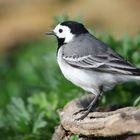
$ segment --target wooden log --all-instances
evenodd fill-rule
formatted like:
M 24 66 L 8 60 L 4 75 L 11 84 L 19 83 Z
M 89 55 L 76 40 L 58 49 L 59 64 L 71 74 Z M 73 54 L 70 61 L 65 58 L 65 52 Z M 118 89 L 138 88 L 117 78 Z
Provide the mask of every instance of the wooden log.
M 74 100 L 68 103 L 64 108 L 59 110 L 58 112 L 60 119 L 60 125 L 56 130 L 52 140 L 62 140 L 71 136 L 71 134 L 78 135 L 79 135 L 80 139 L 84 139 L 86 138 L 88 140 L 92 138 L 102 138 L 100 137 L 109 138 L 116 137 L 120 138 L 124 137 L 126 138 L 131 137 L 131 139 L 130 140 L 136 139 L 140 139 L 140 108 L 136 107 L 127 107 L 115 110 L 116 111 L 102 112 L 96 112 L 98 111 L 90 112 L 89 114 L 85 119 L 81 120 L 77 120 L 82 114 L 84 112 L 77 113 L 79 114 L 74 115 L 74 113 L 83 108 L 87 107 L 93 98 L 92 94 L 87 96 L 84 96 L 79 99 Z M 61 134 L 61 138 L 57 136 L 62 133 L 63 137 Z M 54 137 L 55 135 L 56 137 L 55 139 Z

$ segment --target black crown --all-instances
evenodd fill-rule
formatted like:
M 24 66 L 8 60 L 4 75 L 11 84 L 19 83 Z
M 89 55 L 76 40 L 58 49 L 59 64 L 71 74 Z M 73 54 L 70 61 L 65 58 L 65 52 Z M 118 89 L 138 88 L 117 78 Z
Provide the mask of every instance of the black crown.
M 60 24 L 63 25 L 67 26 L 71 29 L 71 33 L 73 34 L 77 34 L 75 35 L 81 34 L 88 33 L 88 31 L 84 26 L 83 24 L 73 21 L 65 21 Z

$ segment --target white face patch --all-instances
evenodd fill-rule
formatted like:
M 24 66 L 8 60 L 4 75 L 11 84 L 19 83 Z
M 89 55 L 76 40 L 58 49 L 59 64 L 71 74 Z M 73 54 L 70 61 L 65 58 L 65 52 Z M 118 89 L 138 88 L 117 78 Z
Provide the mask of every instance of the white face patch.
M 53 31 L 54 31 L 54 32 L 58 38 L 64 38 L 64 40 L 65 38 L 64 43 L 67 43 L 73 40 L 74 35 L 72 34 L 70 28 L 69 27 L 58 24 Z

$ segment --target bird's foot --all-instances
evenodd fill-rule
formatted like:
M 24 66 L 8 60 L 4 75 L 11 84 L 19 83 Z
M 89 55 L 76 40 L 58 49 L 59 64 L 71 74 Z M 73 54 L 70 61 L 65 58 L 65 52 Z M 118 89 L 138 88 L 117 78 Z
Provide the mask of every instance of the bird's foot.
M 82 111 L 81 115 L 82 114 L 79 118 L 78 118 L 74 120 L 78 120 L 76 121 L 82 120 L 88 115 L 90 111 L 89 110 L 86 110 Z
M 88 115 L 91 110 L 93 111 L 94 109 L 94 112 L 96 108 L 96 104 L 98 99 L 100 95 L 96 95 L 98 96 L 95 96 L 91 103 L 88 105 L 88 107 L 81 109 L 73 114 L 74 115 L 76 115 L 80 113 L 81 115 L 82 116 L 77 119 L 75 120 L 82 120 Z
M 82 109 L 81 109 L 73 114 L 74 115 L 76 115 L 82 112 L 84 112 L 88 110 L 88 108 L 84 108 Z
M 81 109 L 73 114 L 74 115 L 76 115 L 80 113 L 82 115 L 78 118 L 74 120 L 76 120 L 79 121 L 77 120 L 82 120 L 89 114 L 90 110 L 88 108 L 85 108 Z

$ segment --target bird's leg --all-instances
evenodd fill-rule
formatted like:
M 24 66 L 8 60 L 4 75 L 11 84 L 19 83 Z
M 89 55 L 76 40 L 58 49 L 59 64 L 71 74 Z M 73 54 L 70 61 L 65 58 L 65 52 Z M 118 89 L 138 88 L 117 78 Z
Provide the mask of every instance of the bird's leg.
M 82 113 L 84 114 L 79 118 L 75 120 L 82 120 L 88 115 L 91 110 L 93 106 L 95 106 L 97 102 L 99 97 L 100 97 L 100 94 L 98 94 L 98 96 L 97 94 L 87 108 L 82 109 L 75 113 L 73 114 L 75 115 L 83 111 L 86 111 Z

